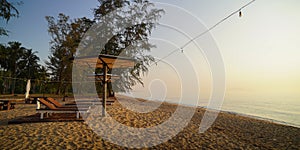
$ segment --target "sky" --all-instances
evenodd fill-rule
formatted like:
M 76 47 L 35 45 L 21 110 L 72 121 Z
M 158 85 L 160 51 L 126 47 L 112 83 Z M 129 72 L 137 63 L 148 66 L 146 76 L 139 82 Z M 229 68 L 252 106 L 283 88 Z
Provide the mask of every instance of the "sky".
M 254 97 L 261 99 L 271 99 L 275 98 L 296 99 L 300 99 L 300 59 L 298 58 L 300 55 L 300 27 L 300 1 L 296 0 L 257 0 L 253 4 L 242 10 L 243 16 L 234 15 L 223 23 L 210 32 L 222 56 L 226 73 L 226 92 L 225 99 L 241 99 L 248 100 Z M 10 32 L 9 37 L 0 37 L 0 43 L 6 43 L 9 41 L 19 41 L 26 47 L 37 51 L 42 63 L 46 60 L 49 53 L 49 45 L 50 37 L 47 32 L 47 23 L 44 16 L 56 16 L 62 12 L 72 17 L 70 18 L 87 17 L 92 18 L 92 9 L 99 5 L 97 0 L 33 0 L 25 2 L 21 5 L 17 7 L 20 12 L 20 17 L 11 19 L 8 24 L 1 22 L 1 26 L 6 27 Z M 174 26 L 189 34 L 193 37 L 205 30 L 202 28 L 197 28 L 197 23 L 193 24 L 195 18 L 205 26 L 210 27 L 225 17 L 250 1 L 250 0 L 157 0 L 154 2 L 163 3 L 167 3 L 181 8 L 177 12 L 187 12 L 194 18 L 192 22 L 181 21 L 188 19 L 184 15 L 172 13 L 170 20 L 166 21 L 168 18 L 163 18 L 167 23 L 174 22 Z M 201 76 L 199 79 L 199 85 L 206 94 L 204 97 L 209 97 L 207 93 L 211 92 L 209 63 L 205 62 L 205 54 L 199 54 L 199 59 L 193 58 L 193 46 L 189 46 L 186 55 L 192 58 L 191 62 L 196 68 L 196 75 Z M 162 38 L 173 43 L 184 44 L 188 39 L 174 33 L 163 32 L 168 30 L 164 29 L 158 27 L 157 32 L 153 34 L 158 38 Z M 158 93 L 158 97 L 160 92 L 159 87 L 167 87 L 173 78 L 177 81 L 180 80 L 175 74 L 173 77 L 166 76 L 164 83 L 157 80 L 145 80 L 148 84 L 152 93 Z M 173 94 L 180 90 L 180 86 L 172 86 L 168 88 Z M 177 54 L 172 58 L 168 60 L 174 62 L 175 67 L 180 54 Z M 151 69 L 149 75 L 159 72 L 163 74 L 164 69 L 156 70 Z M 198 43 L 205 43 L 202 39 L 198 39 Z M 193 81 L 182 81 L 192 85 Z M 164 43 L 158 46 L 167 46 L 173 47 Z M 152 39 L 158 43 L 163 40 Z M 169 72 L 176 71 L 171 69 Z
M 92 9 L 98 6 L 98 0 L 89 0 L 87 1 L 79 0 L 33 0 L 31 1 L 23 1 L 23 4 L 17 7 L 21 15 L 17 18 L 12 18 L 8 23 L 1 21 L 1 26 L 7 27 L 5 28 L 10 31 L 9 37 L 4 36 L 0 38 L 1 43 L 6 43 L 9 41 L 18 41 L 22 43 L 24 47 L 33 49 L 34 51 L 38 51 L 38 55 L 43 63 L 46 60 L 50 52 L 49 47 L 50 37 L 48 33 L 47 20 L 46 22 L 45 16 L 52 16 L 57 17 L 59 13 L 63 13 L 73 18 L 88 17 L 93 18 Z M 16 2 L 16 0 L 10 0 L 10 2 Z

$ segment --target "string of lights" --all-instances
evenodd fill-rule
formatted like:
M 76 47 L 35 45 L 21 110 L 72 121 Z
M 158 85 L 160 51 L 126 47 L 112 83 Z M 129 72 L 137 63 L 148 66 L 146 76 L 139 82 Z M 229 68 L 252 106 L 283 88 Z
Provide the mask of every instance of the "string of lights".
M 224 22 L 228 19 L 235 15 L 235 14 L 239 14 L 239 17 L 242 17 L 242 9 L 246 8 L 247 7 L 256 1 L 257 0 L 253 0 L 248 3 L 244 5 L 224 18 L 219 21 L 215 24 L 203 32 L 186 42 L 184 45 L 179 48 L 177 48 L 165 56 L 161 58 L 157 61 L 154 64 L 156 64 L 160 62 L 169 57 L 177 52 L 182 51 L 180 52 L 184 52 L 184 48 L 197 39 L 209 32 Z M 154 65 L 153 64 L 151 65 L 150 66 Z

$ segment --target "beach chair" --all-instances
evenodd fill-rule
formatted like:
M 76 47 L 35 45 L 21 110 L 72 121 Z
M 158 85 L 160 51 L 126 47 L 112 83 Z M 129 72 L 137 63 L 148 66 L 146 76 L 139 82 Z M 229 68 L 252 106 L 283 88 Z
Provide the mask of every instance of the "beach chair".
M 49 97 L 45 98 L 43 99 L 45 99 L 54 105 L 55 107 L 60 108 L 73 108 L 71 107 L 77 108 L 77 105 L 74 104 L 70 105 L 64 105 L 59 102 L 53 98 Z
M 102 105 L 102 101 L 96 100 L 87 100 L 77 101 L 72 103 L 66 104 L 64 105 L 59 102 L 53 98 L 49 97 L 48 97 L 45 99 L 54 105 L 59 108 L 65 108 L 76 107 L 80 105 L 80 108 L 85 107 L 93 106 L 98 105 Z M 114 101 L 113 100 L 109 100 L 108 102 L 107 100 L 107 105 L 112 105 Z
M 42 119 L 44 118 L 44 114 L 46 114 L 48 117 L 48 114 L 57 113 L 76 113 L 76 118 L 79 118 L 80 116 L 80 114 L 84 114 L 88 112 L 89 108 L 83 108 L 79 109 L 74 107 L 70 108 L 64 107 L 66 108 L 61 108 L 57 107 L 49 102 L 43 98 L 38 98 L 37 107 L 36 111 L 41 114 L 40 117 L 40 119 Z M 40 104 L 42 104 L 47 108 L 42 108 L 41 109 Z
M 99 98 L 92 100 L 82 100 L 84 99 L 80 100 L 77 100 L 72 103 L 66 104 L 64 105 L 66 106 L 73 105 L 77 105 L 75 104 L 80 105 L 88 105 L 92 106 L 97 105 L 102 105 L 102 101 L 103 103 L 102 99 L 97 99 Z M 116 100 L 115 98 L 108 98 L 110 99 L 106 100 L 106 104 L 109 105 L 113 105 Z

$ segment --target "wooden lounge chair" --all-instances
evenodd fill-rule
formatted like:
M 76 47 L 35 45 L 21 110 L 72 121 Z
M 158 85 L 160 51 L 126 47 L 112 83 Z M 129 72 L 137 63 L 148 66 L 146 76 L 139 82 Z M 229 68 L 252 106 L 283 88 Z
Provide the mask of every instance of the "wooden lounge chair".
M 57 107 L 64 107 L 64 105 L 63 105 L 57 101 L 53 98 L 49 97 L 48 97 L 45 99 Z
M 49 102 L 53 104 L 55 107 L 60 108 L 77 108 L 77 105 L 76 104 L 72 104 L 64 105 L 59 102 L 53 98 L 49 97 L 45 98 L 43 99 L 45 99 Z M 83 107 L 90 107 L 88 105 L 84 105 Z
M 66 104 L 64 105 L 66 106 L 78 104 L 76 105 L 93 105 L 91 106 L 98 105 L 102 105 L 102 99 L 96 99 L 92 100 L 77 100 L 72 103 Z M 108 99 L 107 101 L 106 99 L 106 104 L 109 105 L 110 105 L 114 104 L 115 100 L 116 99 Z
M 82 108 L 96 105 L 102 105 L 102 101 L 96 100 L 86 100 L 78 101 L 71 103 L 63 105 L 53 98 L 49 97 L 48 97 L 45 99 L 54 105 L 59 108 L 64 108 L 77 107 L 79 104 L 81 109 Z M 108 100 L 107 103 L 107 105 L 112 105 L 114 102 L 114 100 Z
M 38 98 L 37 107 L 36 111 L 41 114 L 40 118 L 42 119 L 44 118 L 44 114 L 49 115 L 47 114 L 58 113 L 76 113 L 76 117 L 79 118 L 80 113 L 86 113 L 88 112 L 88 108 L 80 109 L 73 107 L 69 108 L 65 107 L 67 108 L 61 108 L 57 107 L 49 102 L 43 98 Z M 47 107 L 45 108 L 40 108 L 40 104 L 42 104 Z

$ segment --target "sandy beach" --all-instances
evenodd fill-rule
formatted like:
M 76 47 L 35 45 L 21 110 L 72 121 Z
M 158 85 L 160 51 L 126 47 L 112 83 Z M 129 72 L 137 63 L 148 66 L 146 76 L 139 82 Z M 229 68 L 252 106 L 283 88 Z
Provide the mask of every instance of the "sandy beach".
M 99 114 L 91 114 L 84 117 L 85 121 L 82 119 L 77 120 L 74 115 L 62 114 L 69 119 L 56 121 L 62 115 L 54 115 L 42 121 L 36 113 L 34 104 L 28 104 L 18 103 L 15 109 L 7 111 L 0 111 L 0 143 L 1 149 L 128 149 L 109 140 L 105 139 L 120 133 L 124 131 L 115 130 L 118 125 L 114 124 L 113 120 L 125 126 L 143 129 L 156 126 L 168 120 L 175 111 L 178 106 L 173 104 L 163 103 L 159 108 L 152 112 L 144 113 L 138 113 L 125 108 L 120 104 L 130 104 L 131 99 L 123 96 L 118 96 L 118 100 L 115 104 L 108 106 L 107 111 L 110 117 L 105 119 Z M 239 149 L 300 149 L 300 128 L 293 127 L 255 119 L 235 114 L 222 112 L 212 126 L 204 133 L 199 134 L 199 126 L 205 109 L 201 108 L 197 108 L 191 120 L 185 128 L 174 137 L 164 143 L 150 147 L 144 147 L 144 149 Z M 144 109 L 157 103 L 151 101 L 148 105 L 135 104 L 134 107 Z M 102 124 L 97 124 L 97 120 L 111 125 L 109 130 L 103 130 Z M 137 141 L 133 138 L 129 139 L 121 141 L 131 147 L 130 143 L 134 144 Z M 136 135 L 136 138 L 143 139 L 143 135 Z M 104 139 L 98 133 L 108 135 Z M 149 137 L 154 139 L 160 137 Z M 184 107 L 186 110 L 191 108 Z M 123 140 L 124 138 L 114 140 Z M 165 131 L 162 128 L 161 132 Z

